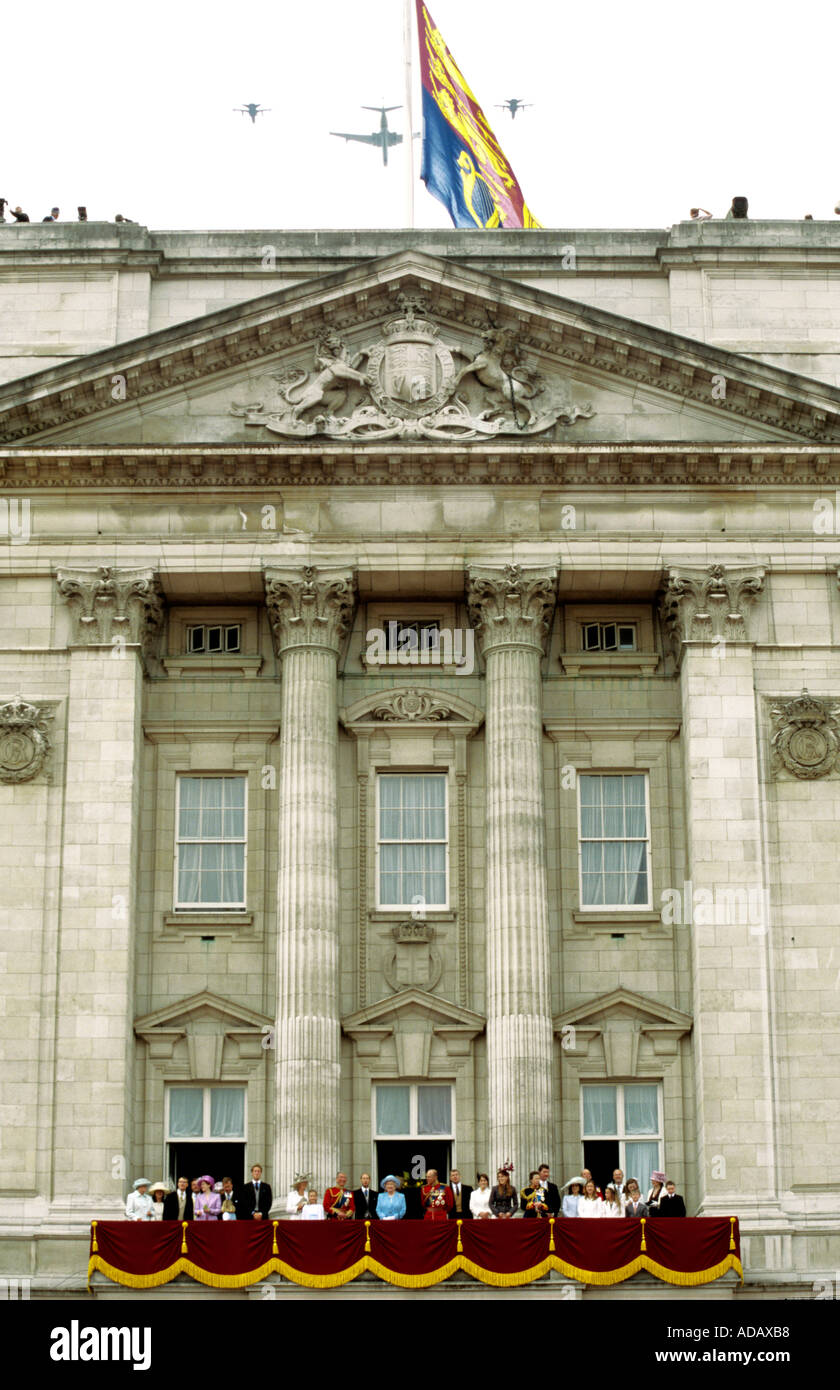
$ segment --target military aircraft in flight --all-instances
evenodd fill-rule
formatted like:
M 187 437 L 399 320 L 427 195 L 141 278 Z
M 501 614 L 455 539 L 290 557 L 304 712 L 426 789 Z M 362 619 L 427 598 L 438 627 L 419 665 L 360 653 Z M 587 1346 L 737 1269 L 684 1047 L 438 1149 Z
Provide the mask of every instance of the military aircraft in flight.
M 514 98 L 505 100 L 502 104 L 498 104 L 499 108 L 509 111 L 512 119 L 515 119 L 517 111 L 525 109 L 532 104 L 523 102 L 519 99 Z
M 238 111 L 242 114 L 246 114 L 250 116 L 251 121 L 255 124 L 257 115 L 265 114 L 266 112 L 271 110 L 271 108 L 262 108 L 259 103 L 247 103 L 238 108 L 233 108 L 234 111 Z
M 370 144 L 382 149 L 383 166 L 388 164 L 388 148 L 403 142 L 403 136 L 389 129 L 387 121 L 387 112 L 402 108 L 398 106 L 386 107 L 362 106 L 362 109 L 381 112 L 380 127 L 379 131 L 369 134 L 360 134 L 340 132 L 330 132 L 330 134 L 349 141 L 355 141 Z

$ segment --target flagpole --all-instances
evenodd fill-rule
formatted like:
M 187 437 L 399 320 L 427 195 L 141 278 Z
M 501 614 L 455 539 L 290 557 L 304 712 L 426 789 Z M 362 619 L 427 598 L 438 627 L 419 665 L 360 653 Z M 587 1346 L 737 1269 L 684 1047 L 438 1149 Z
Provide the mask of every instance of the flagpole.
M 406 202 L 407 224 L 409 228 L 414 228 L 414 173 L 413 144 L 413 41 L 411 18 L 412 0 L 404 0 L 404 58 L 405 80 L 405 101 L 407 130 L 405 135 L 406 153 Z

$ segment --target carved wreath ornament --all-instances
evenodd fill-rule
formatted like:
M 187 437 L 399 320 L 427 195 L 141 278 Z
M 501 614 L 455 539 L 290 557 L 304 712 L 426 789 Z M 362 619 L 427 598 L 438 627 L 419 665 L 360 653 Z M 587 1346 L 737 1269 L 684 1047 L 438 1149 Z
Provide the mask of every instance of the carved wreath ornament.
M 49 735 L 49 721 L 55 717 L 51 709 L 30 704 L 18 697 L 0 706 L 0 782 L 13 784 L 31 780 L 41 771 L 51 750 L 51 743 Z
M 800 779 L 814 779 L 826 776 L 837 770 L 837 762 L 840 751 L 840 726 L 838 722 L 840 707 L 831 700 L 823 700 L 812 697 L 804 688 L 801 696 L 778 704 L 771 709 L 775 732 L 772 739 L 776 773 L 784 769 Z

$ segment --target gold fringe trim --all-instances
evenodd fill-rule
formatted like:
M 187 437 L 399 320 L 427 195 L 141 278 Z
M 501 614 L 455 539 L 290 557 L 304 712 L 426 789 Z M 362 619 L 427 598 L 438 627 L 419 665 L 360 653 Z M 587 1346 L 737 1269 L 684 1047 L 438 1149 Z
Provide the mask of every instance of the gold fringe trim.
M 743 1269 L 739 1257 L 730 1254 L 718 1264 L 702 1271 L 685 1272 L 672 1270 L 642 1255 L 627 1265 L 608 1271 L 592 1271 L 573 1266 L 553 1255 L 527 1270 L 500 1272 L 489 1270 L 460 1255 L 435 1270 L 420 1274 L 410 1274 L 390 1269 L 368 1255 L 345 1269 L 329 1274 L 311 1274 L 297 1269 L 274 1257 L 259 1267 L 236 1275 L 216 1274 L 182 1258 L 163 1270 L 148 1274 L 134 1274 L 116 1268 L 97 1254 L 90 1254 L 87 1279 L 88 1287 L 93 1273 L 99 1271 L 114 1282 L 130 1288 L 147 1289 L 160 1287 L 184 1273 L 205 1286 L 219 1288 L 245 1288 L 275 1273 L 302 1287 L 324 1289 L 340 1287 L 368 1271 L 385 1282 L 402 1288 L 428 1288 L 462 1271 L 486 1285 L 502 1288 L 517 1287 L 541 1278 L 553 1270 L 584 1284 L 607 1287 L 621 1282 L 644 1270 L 672 1286 L 694 1287 L 712 1282 L 734 1269 L 743 1284 Z
M 457 1256 L 446 1264 L 433 1271 L 421 1274 L 409 1274 L 391 1270 L 370 1257 L 365 1257 L 365 1269 L 375 1274 L 385 1282 L 404 1288 L 426 1288 L 443 1281 L 463 1268 L 463 1258 Z
M 365 1256 L 349 1267 L 333 1274 L 310 1274 L 296 1269 L 279 1260 L 272 1261 L 272 1272 L 279 1273 L 292 1282 L 301 1286 L 318 1289 L 339 1287 L 353 1280 L 370 1267 L 369 1257 Z
M 671 1270 L 645 1256 L 641 1262 L 642 1267 L 666 1283 L 677 1286 L 692 1287 L 711 1282 L 721 1277 L 733 1268 L 739 1276 L 740 1282 L 743 1283 L 743 1271 L 740 1259 L 730 1254 L 720 1263 L 705 1270 L 685 1272 Z
M 541 1278 L 552 1269 L 552 1261 L 550 1255 L 542 1263 L 527 1270 L 508 1272 L 499 1272 L 487 1270 L 468 1259 L 462 1258 L 459 1263 L 462 1270 L 486 1285 L 503 1288 L 519 1286 Z
M 580 1282 L 600 1286 L 607 1286 L 619 1283 L 635 1274 L 645 1266 L 646 1257 L 639 1256 L 629 1264 L 609 1271 L 590 1271 L 578 1268 L 565 1262 L 556 1256 L 549 1256 L 548 1267 Z

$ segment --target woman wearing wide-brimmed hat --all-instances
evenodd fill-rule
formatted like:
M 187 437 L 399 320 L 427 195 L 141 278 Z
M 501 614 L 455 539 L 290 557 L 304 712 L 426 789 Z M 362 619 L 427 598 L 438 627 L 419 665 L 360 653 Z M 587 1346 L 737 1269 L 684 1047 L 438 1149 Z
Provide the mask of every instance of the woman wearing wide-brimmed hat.
M 127 1198 L 126 1207 L 126 1218 L 135 1221 L 142 1221 L 151 1219 L 152 1198 L 148 1195 L 149 1180 L 145 1178 L 138 1178 L 133 1184 L 133 1189 Z
M 304 1174 L 296 1176 L 286 1202 L 286 1213 L 293 1217 L 300 1217 L 303 1209 L 308 1201 L 308 1192 L 312 1175 Z
M 149 1194 L 152 1203 L 150 1219 L 158 1221 L 163 1221 L 164 1204 L 165 1198 L 169 1191 L 169 1185 L 164 1179 L 151 1185 L 149 1190 Z
M 219 1196 L 214 1190 L 214 1178 L 209 1175 L 204 1175 L 198 1179 L 200 1189 L 194 1200 L 194 1220 L 219 1220 L 221 1208 L 221 1200 Z
M 580 1203 L 584 1186 L 584 1180 L 582 1176 L 575 1176 L 566 1183 L 561 1209 L 563 1217 L 577 1218 L 580 1214 Z

